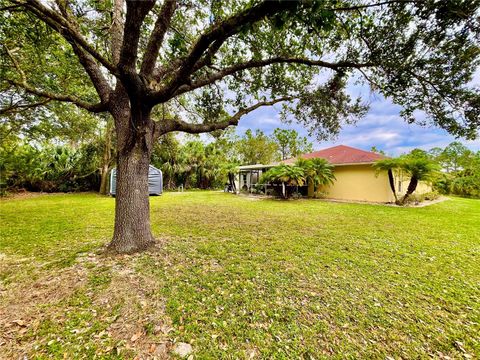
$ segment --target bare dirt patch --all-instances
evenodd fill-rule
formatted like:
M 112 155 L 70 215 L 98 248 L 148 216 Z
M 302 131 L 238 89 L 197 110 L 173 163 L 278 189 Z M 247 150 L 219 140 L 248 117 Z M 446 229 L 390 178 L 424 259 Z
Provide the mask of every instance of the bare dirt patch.
M 175 341 L 168 336 L 173 330 L 170 319 L 165 315 L 165 302 L 158 294 L 159 284 L 153 279 L 135 272 L 135 263 L 141 255 L 121 256 L 114 257 L 88 253 L 79 257 L 72 267 L 52 271 L 33 282 L 25 282 L 20 285 L 3 287 L 0 301 L 0 358 L 13 359 L 35 354 L 50 354 L 56 342 L 62 345 L 62 352 L 59 356 L 69 356 L 69 350 L 84 344 L 88 348 L 95 348 L 95 355 L 114 354 L 139 359 L 167 359 Z M 52 324 L 52 331 L 46 329 L 47 324 Z M 50 338 L 50 334 L 56 332 L 56 338 Z
M 72 267 L 53 272 L 31 283 L 27 282 L 18 286 L 8 286 L 2 289 L 0 304 L 0 349 L 0 357 L 9 358 L 13 358 L 14 355 L 18 356 L 30 352 L 32 344 L 26 343 L 21 340 L 28 332 L 33 331 L 39 326 L 41 322 L 50 315 L 45 311 L 45 307 L 58 305 L 61 301 L 69 297 L 86 283 L 88 272 L 86 268 L 81 265 L 76 265 Z

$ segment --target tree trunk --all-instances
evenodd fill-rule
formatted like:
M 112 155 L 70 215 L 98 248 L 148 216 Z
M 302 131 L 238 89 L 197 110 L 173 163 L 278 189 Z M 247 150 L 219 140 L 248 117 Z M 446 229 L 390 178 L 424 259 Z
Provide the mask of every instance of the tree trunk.
M 105 195 L 108 193 L 108 178 L 112 156 L 112 136 L 113 130 L 112 125 L 113 125 L 111 120 L 107 118 L 106 122 L 105 133 L 105 137 L 104 141 L 105 141 L 102 158 L 102 163 L 100 169 L 101 180 L 99 192 L 100 194 Z
M 172 190 L 176 188 L 175 183 L 173 179 L 173 176 L 175 175 L 171 175 L 172 176 L 169 176 L 168 183 L 168 187 L 171 191 Z
M 99 193 L 102 195 L 106 195 L 108 192 L 108 184 L 109 166 L 104 164 L 101 168 L 100 170 L 100 174 L 101 178 L 100 185 Z
M 231 187 L 232 192 L 235 193 L 236 193 L 236 188 L 234 174 L 232 173 L 228 173 L 228 177 L 229 183 Z
M 406 193 L 402 199 L 400 203 L 402 204 L 400 205 L 404 205 L 409 196 L 415 191 L 418 184 L 418 179 L 414 176 L 412 176 Z
M 151 231 L 150 222 L 150 210 L 148 184 L 148 177 L 150 157 L 153 150 L 154 136 L 153 138 L 154 125 L 149 118 L 148 110 L 143 111 L 132 111 L 124 105 L 128 101 L 119 101 L 115 103 L 120 105 L 115 110 L 114 115 L 117 140 L 117 157 L 115 221 L 113 238 L 107 249 L 117 253 L 131 253 L 144 250 L 154 244 L 154 238 Z
M 315 185 L 313 180 L 311 179 L 309 179 L 308 182 L 308 189 L 307 194 L 309 198 L 313 198 L 315 195 Z
M 395 199 L 395 203 L 398 204 L 398 198 L 396 193 L 395 184 L 393 173 L 392 169 L 388 169 L 388 173 L 389 183 Z
M 119 152 L 117 163 L 115 225 L 113 239 L 109 245 L 109 249 L 113 250 L 118 253 L 132 253 L 146 249 L 154 243 L 154 238 L 151 232 L 150 223 L 150 212 L 148 187 L 149 153 L 136 146 L 132 151 L 126 154 Z

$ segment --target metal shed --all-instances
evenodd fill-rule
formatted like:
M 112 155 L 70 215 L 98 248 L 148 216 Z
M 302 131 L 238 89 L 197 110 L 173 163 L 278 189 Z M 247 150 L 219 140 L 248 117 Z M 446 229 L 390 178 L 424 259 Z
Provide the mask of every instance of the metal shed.
M 148 183 L 149 189 L 149 195 L 161 195 L 163 191 L 163 180 L 162 171 L 158 169 L 151 165 L 149 165 Z M 110 195 L 115 196 L 116 192 L 116 168 L 113 168 L 110 175 Z

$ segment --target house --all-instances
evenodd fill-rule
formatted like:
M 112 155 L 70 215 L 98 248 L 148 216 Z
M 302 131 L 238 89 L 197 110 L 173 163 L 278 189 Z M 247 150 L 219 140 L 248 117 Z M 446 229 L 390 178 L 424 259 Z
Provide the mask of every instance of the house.
M 380 154 L 342 145 L 332 147 L 299 156 L 306 159 L 322 158 L 334 165 L 334 174 L 337 180 L 332 184 L 321 189 L 327 198 L 342 200 L 377 202 L 394 202 L 394 196 L 390 187 L 387 172 L 377 172 L 373 167 L 374 162 L 386 157 Z M 241 166 L 239 168 L 238 189 L 245 191 L 251 191 L 256 187 L 262 173 L 279 163 L 266 165 L 261 164 Z M 404 194 L 409 184 L 409 177 L 399 172 L 394 172 L 395 183 L 398 194 Z M 419 183 L 415 193 L 425 193 L 431 191 L 431 186 L 423 182 Z M 297 159 L 293 158 L 280 162 L 287 164 L 294 164 Z M 269 185 L 263 185 L 265 191 Z

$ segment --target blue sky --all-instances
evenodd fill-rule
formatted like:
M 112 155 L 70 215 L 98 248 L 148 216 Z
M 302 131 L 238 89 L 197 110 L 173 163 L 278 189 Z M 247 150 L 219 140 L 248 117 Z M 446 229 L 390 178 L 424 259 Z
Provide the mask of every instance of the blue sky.
M 349 125 L 344 127 L 337 138 L 331 141 L 318 142 L 315 138 L 309 138 L 314 145 L 315 150 L 341 144 L 368 150 L 373 146 L 385 151 L 388 155 L 395 156 L 409 151 L 415 148 L 419 148 L 427 150 L 433 147 L 444 147 L 456 139 L 445 131 L 436 127 L 423 127 L 413 124 L 408 124 L 400 117 L 399 113 L 401 108 L 390 101 L 374 94 L 362 97 L 367 98 L 370 105 L 369 113 L 355 125 Z M 242 118 L 236 130 L 237 134 L 241 135 L 248 129 L 260 129 L 269 135 L 277 127 L 296 130 L 303 136 L 307 136 L 307 131 L 300 125 L 294 124 L 288 125 L 280 122 L 280 114 L 281 105 L 258 109 Z M 480 150 L 480 139 L 473 141 L 467 141 L 463 139 L 458 139 L 472 150 Z M 359 89 L 351 88 L 349 93 L 358 93 Z

